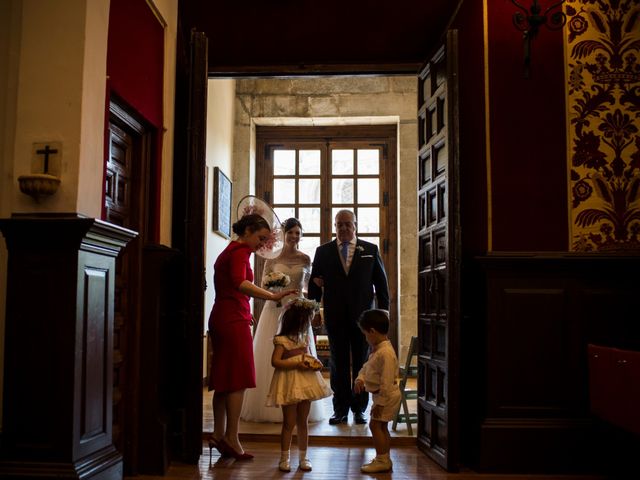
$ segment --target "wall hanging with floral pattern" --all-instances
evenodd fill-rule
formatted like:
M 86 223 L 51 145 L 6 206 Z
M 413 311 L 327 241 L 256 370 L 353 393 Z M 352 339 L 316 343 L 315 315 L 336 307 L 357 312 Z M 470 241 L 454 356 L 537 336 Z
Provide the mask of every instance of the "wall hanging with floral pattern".
M 566 32 L 567 71 L 568 138 L 571 202 L 571 250 L 585 252 L 640 251 L 640 0 L 579 0 L 566 2 L 567 27 Z

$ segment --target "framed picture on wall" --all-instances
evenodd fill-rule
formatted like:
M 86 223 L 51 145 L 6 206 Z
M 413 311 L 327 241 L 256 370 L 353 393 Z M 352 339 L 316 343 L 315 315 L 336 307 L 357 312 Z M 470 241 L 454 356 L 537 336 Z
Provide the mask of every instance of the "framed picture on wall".
M 217 167 L 214 167 L 213 190 L 213 211 L 212 228 L 214 232 L 226 238 L 230 238 L 231 232 L 231 206 L 232 184 L 228 177 Z

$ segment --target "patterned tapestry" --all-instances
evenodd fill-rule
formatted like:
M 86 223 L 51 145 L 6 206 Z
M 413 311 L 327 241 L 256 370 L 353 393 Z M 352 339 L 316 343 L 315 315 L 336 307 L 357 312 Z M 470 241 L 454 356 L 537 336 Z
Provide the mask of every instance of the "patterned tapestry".
M 585 252 L 640 251 L 640 0 L 576 0 L 565 2 L 567 25 L 565 32 L 567 59 L 567 100 L 569 120 L 568 143 L 570 168 L 571 224 L 571 250 Z

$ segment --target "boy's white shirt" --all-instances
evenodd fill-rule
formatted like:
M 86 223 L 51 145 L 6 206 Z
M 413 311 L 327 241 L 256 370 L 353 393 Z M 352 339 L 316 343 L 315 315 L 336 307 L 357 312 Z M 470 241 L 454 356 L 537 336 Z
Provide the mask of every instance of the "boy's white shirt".
M 384 340 L 375 346 L 367 361 L 362 367 L 358 375 L 357 379 L 363 382 L 367 392 L 377 392 L 376 404 L 383 406 L 392 401 L 394 393 L 399 390 L 396 380 L 396 376 L 399 367 L 397 357 L 390 341 Z

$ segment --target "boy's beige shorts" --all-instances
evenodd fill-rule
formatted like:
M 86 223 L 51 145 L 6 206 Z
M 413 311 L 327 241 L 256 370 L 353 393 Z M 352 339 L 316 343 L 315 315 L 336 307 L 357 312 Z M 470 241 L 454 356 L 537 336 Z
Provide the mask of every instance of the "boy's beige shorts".
M 382 413 L 378 416 L 372 416 L 371 418 L 378 421 L 386 422 L 394 420 L 399 408 L 401 400 L 401 394 L 398 388 L 391 395 L 391 399 L 387 398 L 385 399 L 385 403 L 387 403 L 383 406 Z M 373 402 L 372 409 L 379 404 L 376 402 L 382 400 L 379 394 L 372 394 Z

